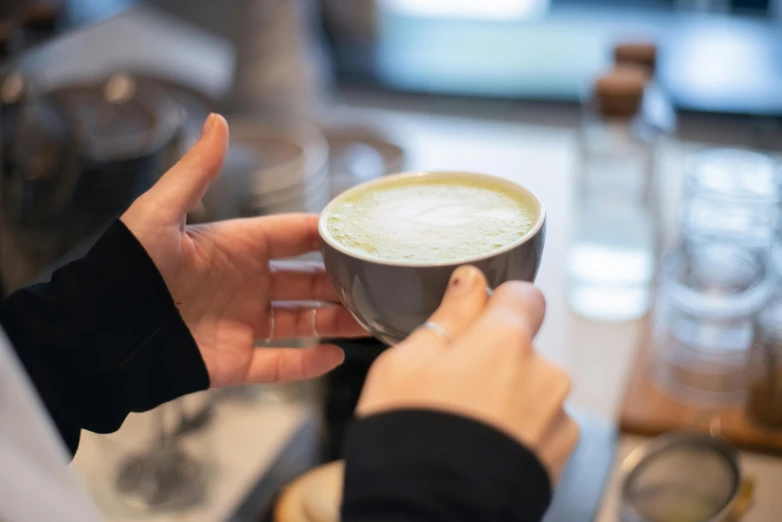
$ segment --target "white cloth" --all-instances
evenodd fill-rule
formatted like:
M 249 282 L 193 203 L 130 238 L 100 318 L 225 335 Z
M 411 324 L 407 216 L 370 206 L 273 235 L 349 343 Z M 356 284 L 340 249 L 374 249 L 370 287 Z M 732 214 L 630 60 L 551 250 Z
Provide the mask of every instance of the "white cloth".
M 68 465 L 67 451 L 56 429 L 4 333 L 0 329 L 0 522 L 97 522 L 103 519 L 85 489 Z

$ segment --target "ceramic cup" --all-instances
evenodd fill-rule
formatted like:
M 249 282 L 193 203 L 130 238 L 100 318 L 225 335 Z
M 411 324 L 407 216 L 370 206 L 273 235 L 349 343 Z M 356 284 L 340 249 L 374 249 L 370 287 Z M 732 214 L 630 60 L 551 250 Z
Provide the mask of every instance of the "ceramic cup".
M 483 174 L 463 172 L 417 172 L 391 175 L 364 183 L 346 191 L 331 201 L 321 214 L 318 226 L 326 270 L 342 302 L 372 335 L 388 345 L 393 345 L 403 340 L 415 329 L 423 324 L 436 309 L 441 301 L 452 273 L 457 267 L 467 264 L 477 267 L 484 273 L 492 289 L 509 280 L 534 281 L 541 262 L 545 238 L 545 210 L 541 201 L 529 190 L 511 181 Z M 345 198 L 371 187 L 380 187 L 387 183 L 422 176 L 440 179 L 487 181 L 500 185 L 520 194 L 533 205 L 536 214 L 533 226 L 523 237 L 499 250 L 483 255 L 454 262 L 420 264 L 381 260 L 349 250 L 331 238 L 326 225 L 330 210 Z

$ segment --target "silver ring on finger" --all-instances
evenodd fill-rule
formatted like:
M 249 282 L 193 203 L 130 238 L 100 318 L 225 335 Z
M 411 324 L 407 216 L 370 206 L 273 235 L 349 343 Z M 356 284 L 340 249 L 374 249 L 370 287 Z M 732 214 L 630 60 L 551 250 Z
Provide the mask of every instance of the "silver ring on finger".
M 265 340 L 265 342 L 269 342 L 274 338 L 276 325 L 274 309 L 270 307 L 268 311 L 269 325 L 269 331 L 268 335 Z
M 318 308 L 312 308 L 310 314 L 311 320 L 312 334 L 314 338 L 320 338 L 321 336 L 318 330 L 317 325 L 317 318 Z
M 421 328 L 428 330 L 434 334 L 439 337 L 444 341 L 448 343 L 452 342 L 452 337 L 448 331 L 444 327 L 438 323 L 433 321 L 428 321 L 421 326 Z

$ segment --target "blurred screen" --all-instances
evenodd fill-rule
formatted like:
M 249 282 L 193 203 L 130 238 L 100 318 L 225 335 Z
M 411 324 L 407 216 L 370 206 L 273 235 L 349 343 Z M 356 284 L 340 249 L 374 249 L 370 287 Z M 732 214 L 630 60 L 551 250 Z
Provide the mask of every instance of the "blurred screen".
M 401 91 L 539 100 L 577 101 L 593 77 L 612 64 L 611 46 L 622 40 L 654 40 L 660 48 L 658 79 L 680 109 L 705 112 L 772 115 L 782 114 L 782 59 L 782 29 L 778 15 L 778 5 L 768 1 L 713 1 L 655 0 L 627 2 L 604 0 L 486 0 L 479 2 L 434 0 L 378 0 L 372 29 L 359 39 L 342 28 L 331 33 L 340 77 L 346 82 L 367 83 Z
M 511 20 L 543 15 L 549 7 L 549 0 L 487 0 L 479 2 L 468 0 L 384 0 L 382 4 L 385 10 L 413 16 L 419 16 L 481 20 Z

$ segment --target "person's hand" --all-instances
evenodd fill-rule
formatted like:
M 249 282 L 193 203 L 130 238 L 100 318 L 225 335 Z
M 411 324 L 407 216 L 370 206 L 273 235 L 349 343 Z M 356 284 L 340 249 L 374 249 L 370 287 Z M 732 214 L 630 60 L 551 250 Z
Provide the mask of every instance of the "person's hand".
M 365 416 L 390 410 L 412 408 L 436 409 L 472 418 L 497 428 L 520 442 L 536 454 L 555 482 L 578 440 L 578 425 L 564 412 L 563 405 L 570 388 L 569 376 L 535 352 L 531 343 L 544 318 L 545 303 L 539 291 L 527 283 L 509 282 L 500 286 L 489 297 L 483 274 L 475 267 L 464 266 L 454 272 L 441 305 L 430 320 L 438 326 L 419 329 L 403 342 L 381 354 L 370 370 L 357 407 L 357 415 Z
M 306 337 L 358 337 L 367 335 L 345 308 L 338 304 L 338 299 L 323 269 L 314 265 L 275 264 L 272 259 L 288 258 L 318 250 L 317 215 L 281 215 L 228 221 L 200 226 L 185 226 L 186 212 L 197 205 L 220 170 L 228 147 L 228 125 L 222 117 L 212 114 L 205 123 L 200 141 L 147 192 L 138 198 L 121 219 L 146 250 L 159 270 L 201 352 L 213 387 L 248 382 L 274 382 L 315 377 L 339 365 L 345 356 L 337 346 L 322 345 L 304 349 L 254 348 L 255 339 Z M 302 301 L 318 301 L 331 304 L 318 308 L 299 306 Z

